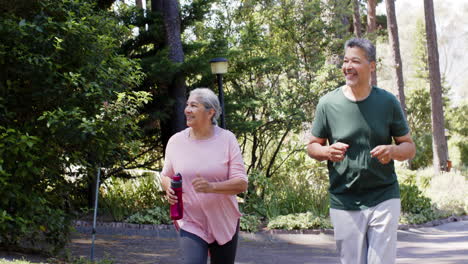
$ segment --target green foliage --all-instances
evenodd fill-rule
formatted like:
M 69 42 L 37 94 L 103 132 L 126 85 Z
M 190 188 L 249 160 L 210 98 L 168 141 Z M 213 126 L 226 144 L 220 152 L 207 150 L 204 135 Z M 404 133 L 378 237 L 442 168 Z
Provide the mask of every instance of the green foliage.
M 330 220 L 321 216 L 318 216 L 310 212 L 305 213 L 293 214 L 279 216 L 274 218 L 270 220 L 268 224 L 268 228 L 273 229 L 284 229 L 288 230 L 299 229 L 315 229 L 332 228 Z
M 449 126 L 449 132 L 450 138 L 456 148 L 458 148 L 458 153 L 457 162 L 460 167 L 468 167 L 468 102 L 466 100 L 459 105 L 455 107 L 450 108 L 447 112 L 447 118 Z M 450 156 L 449 159 L 453 160 L 455 157 Z
M 171 224 L 172 220 L 170 219 L 169 212 L 169 205 L 165 205 L 165 206 L 150 208 L 152 209 L 146 209 L 137 213 L 132 215 L 126 219 L 126 222 L 140 224 Z
M 289 2 L 229 1 L 219 1 L 210 9 L 210 1 L 196 1 L 182 8 L 182 23 L 185 61 L 182 65 L 175 65 L 167 61 L 164 39 L 157 33 L 162 24 L 156 14 L 147 14 L 150 31 L 143 31 L 142 13 L 135 9 L 124 11 L 123 17 L 140 28 L 141 34 L 130 39 L 124 46 L 125 52 L 131 56 L 141 58 L 142 67 L 146 74 L 145 89 L 152 90 L 157 88 L 156 97 L 165 98 L 164 91 L 159 90 L 175 72 L 183 71 L 188 85 L 192 87 L 213 86 L 214 79 L 209 70 L 208 59 L 221 56 L 229 58 L 230 67 L 224 83 L 226 98 L 227 125 L 239 138 L 250 177 L 249 190 L 242 209 L 244 213 L 269 217 L 285 214 L 312 211 L 322 215 L 328 215 L 326 168 L 322 165 L 313 165 L 303 152 L 302 140 L 295 135 L 304 131 L 304 123 L 311 122 L 318 98 L 330 90 L 339 86 L 340 72 L 336 65 L 326 63 L 341 53 L 346 30 L 339 19 L 349 11 L 343 5 L 329 6 L 318 0 Z M 146 111 L 152 111 L 153 123 L 159 124 L 164 118 L 165 108 L 159 105 L 147 107 Z
M 261 217 L 257 215 L 253 215 L 245 214 L 241 216 L 240 221 L 240 230 L 248 232 L 256 232 L 259 230 L 261 223 Z
M 447 217 L 451 215 L 464 215 L 468 210 L 468 201 L 466 194 L 468 191 L 468 183 L 466 179 L 466 171 L 459 171 L 453 170 L 449 173 L 443 173 L 436 176 L 432 167 L 427 168 L 414 171 L 398 168 L 398 174 L 401 182 L 402 214 L 400 222 L 405 223 L 419 224 L 430 221 L 436 218 Z
M 416 22 L 415 40 L 413 49 L 414 63 L 415 70 L 413 76 L 411 76 L 408 82 L 408 86 L 412 88 L 407 93 L 406 99 L 407 111 L 407 117 L 413 139 L 416 145 L 416 156 L 411 163 L 411 168 L 414 169 L 424 168 L 432 165 L 433 156 L 432 141 L 431 102 L 430 87 L 429 85 L 430 81 L 427 50 L 427 40 L 423 21 L 419 19 Z M 449 108 L 449 100 L 448 96 L 450 89 L 446 83 L 442 83 L 442 87 L 444 110 Z M 450 118 L 450 113 L 445 110 L 445 119 Z
M 110 264 L 114 263 L 114 262 L 111 257 L 108 253 L 105 253 L 105 257 L 103 259 L 92 261 L 89 258 L 83 257 L 72 258 L 71 260 L 67 261 L 67 263 L 74 264 Z M 50 264 L 62 264 L 63 262 L 62 260 L 56 259 L 52 259 L 48 260 L 48 262 Z
M 429 169 L 421 172 L 432 176 L 430 186 L 424 190 L 424 194 L 429 197 L 437 210 L 444 215 L 466 215 L 468 212 L 468 198 L 466 194 L 468 193 L 468 181 L 467 177 L 468 173 L 467 169 L 458 171 L 453 169 L 450 173 L 445 173 L 435 176 L 433 170 Z
M 127 220 L 130 222 L 139 221 L 135 223 L 141 223 L 141 218 L 155 219 L 158 221 L 165 220 L 168 218 L 162 218 L 158 216 L 159 208 L 164 211 L 167 216 L 168 212 L 167 202 L 162 195 L 158 194 L 161 192 L 161 187 L 158 175 L 153 173 L 151 174 L 144 174 L 137 178 L 129 179 L 111 178 L 107 179 L 100 193 L 102 197 L 101 200 L 102 214 L 107 214 L 111 215 L 114 221 L 122 221 L 131 215 L 133 220 Z
M 416 185 L 401 184 L 400 188 L 401 196 L 401 208 L 402 212 L 406 213 L 419 214 L 431 209 L 431 200 L 423 195 L 422 193 Z
M 319 1 L 271 2 L 248 1 L 244 2 L 221 1 L 217 9 L 212 12 L 211 19 L 220 22 L 215 24 L 206 22 L 203 29 L 196 27 L 195 37 L 211 43 L 206 49 L 217 49 L 219 55 L 229 58 L 230 67 L 225 79 L 227 127 L 239 137 L 250 180 L 249 191 L 246 197 L 244 212 L 269 217 L 285 214 L 308 211 L 320 201 L 325 200 L 322 192 L 310 192 L 312 187 L 307 181 L 313 177 L 302 168 L 298 171 L 293 164 L 298 160 L 304 160 L 302 143 L 296 135 L 304 131 L 304 124 L 312 121 L 314 110 L 320 96 L 337 87 L 340 73 L 339 69 L 334 65 L 327 63 L 327 59 L 342 52 L 342 31 L 336 29 L 340 26 L 336 16 L 324 17 L 323 12 L 339 12 Z M 202 84 L 204 79 L 193 79 L 194 85 Z M 231 8 L 237 4 L 243 8 Z M 320 204 L 319 208 L 328 208 Z M 226 41 L 215 41 L 222 38 Z
M 407 106 L 408 123 L 411 130 L 411 134 L 416 146 L 416 156 L 412 161 L 412 169 L 417 169 L 427 167 L 432 165 L 433 152 L 432 147 L 432 135 L 431 110 L 431 100 L 429 90 L 424 83 L 428 80 L 421 80 L 413 83 L 422 85 L 412 89 L 407 94 L 406 100 Z M 447 120 L 453 120 L 460 117 L 463 113 L 453 112 L 459 110 L 446 111 L 445 115 Z M 448 109 L 448 100 L 445 96 L 445 108 Z M 460 123 L 458 125 L 455 120 L 454 126 L 464 127 Z M 445 94 L 449 93 L 445 90 Z
M 417 173 L 407 171 L 407 173 L 400 182 L 401 206 L 401 211 L 400 222 L 403 223 L 419 224 L 431 221 L 439 217 L 440 216 L 437 211 L 435 211 L 432 205 L 431 199 L 424 195 L 417 183 Z M 421 181 L 423 186 L 427 186 L 427 181 Z
M 329 208 L 328 189 L 328 178 L 327 170 L 323 163 L 316 162 L 307 157 L 302 149 L 296 152 L 292 157 L 288 157 L 283 153 L 279 158 L 283 160 L 285 164 L 281 167 L 275 177 L 267 178 L 258 172 L 251 173 L 249 176 L 249 192 L 245 202 L 241 205 L 243 213 L 259 215 L 271 219 L 277 216 L 298 213 L 312 212 L 315 215 L 327 217 Z
M 112 260 L 108 259 L 104 259 L 96 261 L 91 261 L 87 258 L 81 257 L 72 261 L 73 264 L 112 264 L 115 262 Z
M 139 133 L 137 125 L 140 117 L 138 111 L 150 98 L 147 93 L 132 91 L 143 77 L 137 63 L 118 54 L 122 38 L 130 33 L 127 28 L 105 11 L 99 11 L 91 0 L 71 0 L 63 1 L 44 0 L 40 1 L 19 1 L 13 6 L 5 6 L 0 21 L 0 125 L 0 190 L 2 194 L 0 216 L 1 244 L 16 245 L 21 241 L 50 243 L 53 251 L 59 249 L 68 240 L 70 215 L 76 208 L 77 195 L 86 194 L 87 183 L 91 180 L 85 175 L 99 164 L 110 168 L 134 157 Z
M 0 259 L 0 264 L 31 264 L 31 262 L 23 260 L 19 260 L 9 261 L 4 259 Z
M 38 165 L 46 166 L 41 159 L 51 154 L 47 151 L 43 151 L 39 149 L 42 143 L 38 137 L 30 136 L 14 129 L 7 129 L 0 126 L 0 192 L 3 198 L 0 202 L 0 241 L 4 246 L 17 245 L 20 241 L 27 240 L 40 241 L 49 243 L 53 246 L 48 250 L 53 251 L 57 250 L 67 242 L 69 231 L 69 219 L 61 208 L 64 206 L 60 192 L 54 192 L 52 185 L 43 179 Z

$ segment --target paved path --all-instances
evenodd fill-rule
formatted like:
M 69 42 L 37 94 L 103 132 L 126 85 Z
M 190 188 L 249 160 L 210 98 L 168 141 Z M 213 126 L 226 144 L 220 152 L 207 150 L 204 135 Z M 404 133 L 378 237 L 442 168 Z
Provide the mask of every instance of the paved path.
M 237 259 L 236 264 L 267 264 L 284 263 L 297 264 L 301 263 L 326 264 L 335 264 L 339 263 L 335 249 L 335 244 L 333 240 L 333 236 L 330 232 L 315 234 L 272 234 L 259 233 L 253 234 L 241 232 Z M 433 227 L 413 228 L 398 231 L 398 264 L 468 264 L 468 220 L 448 223 Z M 129 264 L 136 263 L 162 263 L 167 264 L 178 263 L 179 259 L 177 244 L 177 239 L 173 230 L 144 231 L 124 231 L 119 235 L 115 235 L 115 230 L 113 235 L 105 234 L 97 237 L 95 253 L 97 257 L 105 257 L 115 259 L 115 263 Z M 90 236 L 85 233 L 76 233 L 71 245 L 70 249 L 74 256 L 80 255 L 85 257 L 89 256 Z M 112 230 L 102 230 L 104 234 Z
M 253 234 L 241 232 L 236 264 L 273 264 L 277 263 L 300 264 L 306 263 L 315 264 L 339 264 L 335 250 L 335 246 L 331 232 L 311 234 L 277 234 L 257 233 Z M 95 245 L 95 255 L 97 259 L 113 259 L 115 264 L 140 264 L 153 263 L 174 264 L 179 263 L 179 255 L 175 230 L 166 229 L 160 230 L 150 230 L 119 228 L 99 228 Z M 451 222 L 432 227 L 412 228 L 398 231 L 398 264 L 468 264 L 468 221 Z M 81 256 L 89 258 L 91 243 L 90 227 L 78 227 L 68 248 L 73 257 Z M 4 257 L 0 251 L 0 259 Z

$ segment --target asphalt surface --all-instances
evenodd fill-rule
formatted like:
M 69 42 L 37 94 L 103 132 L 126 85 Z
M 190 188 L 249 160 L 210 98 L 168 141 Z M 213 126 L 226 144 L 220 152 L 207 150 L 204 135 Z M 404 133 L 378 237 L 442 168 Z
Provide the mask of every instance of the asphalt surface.
M 284 263 L 297 264 L 301 263 L 326 264 L 338 264 L 339 260 L 335 250 L 332 231 L 328 230 L 323 231 L 286 231 L 250 233 L 241 232 L 236 261 L 237 264 L 267 264 Z M 136 264 L 155 263 L 174 264 L 179 263 L 180 257 L 176 232 L 170 227 L 147 229 L 134 225 L 130 226 L 98 226 L 96 236 L 94 252 L 96 260 L 105 259 L 110 259 L 116 264 Z M 454 222 L 446 221 L 439 225 L 414 228 L 398 231 L 398 239 L 397 264 L 468 264 L 468 220 L 466 216 Z M 73 235 L 71 243 L 67 247 L 67 251 L 74 257 L 80 257 L 89 258 L 91 250 L 91 229 L 88 224 L 77 226 L 77 231 Z M 23 258 L 33 261 L 42 261 L 32 259 L 32 256 L 13 255 L 0 252 L 0 259 L 19 259 Z

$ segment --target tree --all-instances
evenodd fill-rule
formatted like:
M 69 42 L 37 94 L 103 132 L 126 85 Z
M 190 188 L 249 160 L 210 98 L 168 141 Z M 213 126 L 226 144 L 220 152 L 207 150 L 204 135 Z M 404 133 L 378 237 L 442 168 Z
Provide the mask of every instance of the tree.
M 407 119 L 411 130 L 411 134 L 416 146 L 417 155 L 411 162 L 410 169 L 417 169 L 427 167 L 432 163 L 433 156 L 432 149 L 431 116 L 426 113 L 431 112 L 429 86 L 429 73 L 427 55 L 427 40 L 425 32 L 424 22 L 419 18 L 416 22 L 416 31 L 412 33 L 414 41 L 414 48 L 412 52 L 415 70 L 414 75 L 410 77 L 408 84 L 411 88 L 406 96 L 407 112 Z
M 3 245 L 18 245 L 23 238 L 33 242 L 47 242 L 58 248 L 67 241 L 70 229 L 68 224 L 72 213 L 86 205 L 86 187 L 96 174 L 87 174 L 99 165 L 111 169 L 121 166 L 133 158 L 140 145 L 140 130 L 137 124 L 141 116 L 139 110 L 150 99 L 148 94 L 135 89 L 143 78 L 138 63 L 118 54 L 122 39 L 130 35 L 130 31 L 109 13 L 96 7 L 95 1 L 67 1 L 43 0 L 16 2 L 13 8 L 5 10 L 0 21 L 0 188 L 0 240 Z
M 353 21 L 354 35 L 359 38 L 362 36 L 362 31 L 360 15 L 360 7 L 359 0 L 352 0 L 353 10 Z
M 184 52 L 182 47 L 181 34 L 181 20 L 178 0 L 152 0 L 151 3 L 152 11 L 162 16 L 164 28 L 165 38 L 164 46 L 168 48 L 168 55 L 169 61 L 175 64 L 182 64 L 184 61 Z M 166 89 L 173 104 L 170 115 L 171 117 L 166 124 L 170 125 L 165 130 L 163 125 L 163 132 L 164 142 L 167 142 L 170 136 L 182 130 L 186 127 L 185 123 L 184 110 L 186 98 L 186 89 L 185 80 L 182 72 L 179 70 L 174 73 L 173 77 L 165 82 L 159 84 L 161 89 Z
M 135 3 L 135 5 L 139 8 L 143 9 L 143 0 L 136 0 Z
M 341 1 L 330 1 L 325 5 L 322 0 L 306 1 L 226 1 L 219 1 L 219 9 L 215 9 L 210 20 L 218 23 L 207 23 L 197 29 L 195 37 L 201 41 L 214 43 L 218 49 L 225 50 L 230 63 L 229 73 L 225 77 L 227 120 L 228 127 L 238 136 L 248 172 L 251 178 L 245 204 L 251 211 L 266 216 L 280 212 L 266 212 L 265 206 L 257 207 L 255 201 L 286 201 L 283 191 L 279 200 L 272 196 L 275 189 L 270 183 L 280 184 L 284 179 L 293 185 L 291 169 L 304 152 L 302 139 L 297 137 L 312 120 L 315 107 L 320 96 L 339 86 L 340 70 L 334 66 L 324 62 L 333 54 L 342 54 L 343 39 L 347 38 L 346 32 L 348 28 L 343 26 L 341 19 L 344 14 L 351 15 L 351 9 Z M 280 213 L 304 212 L 308 206 L 292 206 Z M 309 178 L 308 183 L 315 181 Z
M 372 34 L 376 31 L 376 10 L 377 0 L 368 0 L 367 5 L 367 12 L 368 10 L 367 17 L 367 32 L 373 42 L 375 39 Z M 373 71 L 375 72 L 372 72 L 371 80 L 371 84 L 375 86 L 377 86 L 377 71 Z
M 377 0 L 368 0 L 367 5 L 367 12 L 368 10 L 367 17 L 367 32 L 369 33 L 373 33 L 376 29 L 376 8 Z
M 395 0 L 386 0 L 386 7 L 388 24 L 388 31 L 394 62 L 395 75 L 398 88 L 398 97 L 403 110 L 406 117 L 406 106 L 404 89 L 403 70 L 403 66 L 400 53 L 400 48 L 398 32 L 398 27 L 395 12 Z
M 439 57 L 437 39 L 433 0 L 424 0 L 424 7 L 425 19 L 427 42 L 430 83 L 430 93 L 431 97 L 432 119 L 433 147 L 433 165 L 436 173 L 447 170 L 448 150 L 445 134 L 444 123 L 445 125 L 442 94 L 442 88 L 439 64 Z
M 184 31 L 188 28 L 195 30 L 194 25 L 199 21 L 203 20 L 206 13 L 210 12 L 210 7 L 213 0 L 203 0 L 193 1 L 181 7 L 177 0 L 153 0 L 148 11 L 144 12 L 140 7 L 121 5 L 123 7 L 119 10 L 120 18 L 124 24 L 140 27 L 139 34 L 128 39 L 122 46 L 124 52 L 129 58 L 139 59 L 142 69 L 145 73 L 145 78 L 141 85 L 140 89 L 150 92 L 155 100 L 145 106 L 146 119 L 139 121 L 145 132 L 145 143 L 143 147 L 145 154 L 145 163 L 139 165 L 159 169 L 161 158 L 168 140 L 175 133 L 185 128 L 185 117 L 183 112 L 187 91 L 187 85 L 199 85 L 191 80 L 193 76 L 203 76 L 201 86 L 207 86 L 207 79 L 209 67 L 208 61 L 211 56 L 206 57 L 200 53 L 200 50 L 212 50 L 203 48 L 208 45 L 204 43 L 189 44 L 183 39 Z M 196 57 L 191 55 L 196 52 Z

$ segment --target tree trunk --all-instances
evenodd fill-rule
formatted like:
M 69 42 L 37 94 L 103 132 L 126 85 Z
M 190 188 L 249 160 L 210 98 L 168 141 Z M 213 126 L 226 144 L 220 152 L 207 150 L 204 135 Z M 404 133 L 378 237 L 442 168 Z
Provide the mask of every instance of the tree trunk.
M 376 0 L 368 0 L 367 7 L 368 12 L 367 19 L 367 30 L 368 34 L 373 42 L 374 42 L 375 45 L 375 38 L 372 33 L 374 33 L 376 29 Z M 377 86 L 377 76 L 376 71 L 373 71 L 371 77 L 372 77 L 371 82 L 372 86 Z
M 177 0 L 152 0 L 152 11 L 160 13 L 162 17 L 165 31 L 165 43 L 169 51 L 169 58 L 173 63 L 180 64 L 184 62 L 184 54 L 182 46 L 180 21 L 179 4 Z M 169 96 L 173 101 L 172 111 L 168 124 L 163 124 L 163 135 L 164 147 L 167 143 L 169 137 L 186 127 L 185 122 L 184 110 L 186 98 L 186 90 L 185 79 L 182 72 L 179 72 L 174 75 L 173 79 L 164 84 L 162 84 L 160 88 L 166 88 Z
M 389 38 L 391 45 L 392 52 L 394 60 L 394 65 L 396 80 L 398 88 L 398 97 L 400 101 L 405 117 L 407 116 L 406 111 L 406 106 L 404 90 L 404 82 L 403 77 L 402 62 L 400 52 L 398 29 L 395 12 L 395 5 L 394 0 L 386 0 L 387 21 Z
M 143 9 L 143 0 L 135 0 L 135 5 L 141 9 Z
M 428 54 L 428 60 L 430 80 L 431 108 L 432 106 L 432 122 L 433 144 L 433 164 L 435 171 L 437 174 L 441 171 L 447 171 L 448 149 L 444 131 L 444 115 L 442 97 L 441 78 L 439 64 L 439 58 L 435 20 L 433 2 L 432 0 L 424 0 L 425 16 L 426 31 Z
M 353 19 L 354 35 L 359 38 L 362 36 L 361 31 L 362 33 L 360 17 L 359 4 L 359 0 L 353 0 Z
M 372 33 L 375 32 L 376 28 L 376 0 L 368 0 L 367 6 L 368 10 L 367 23 L 367 31 L 368 33 Z

